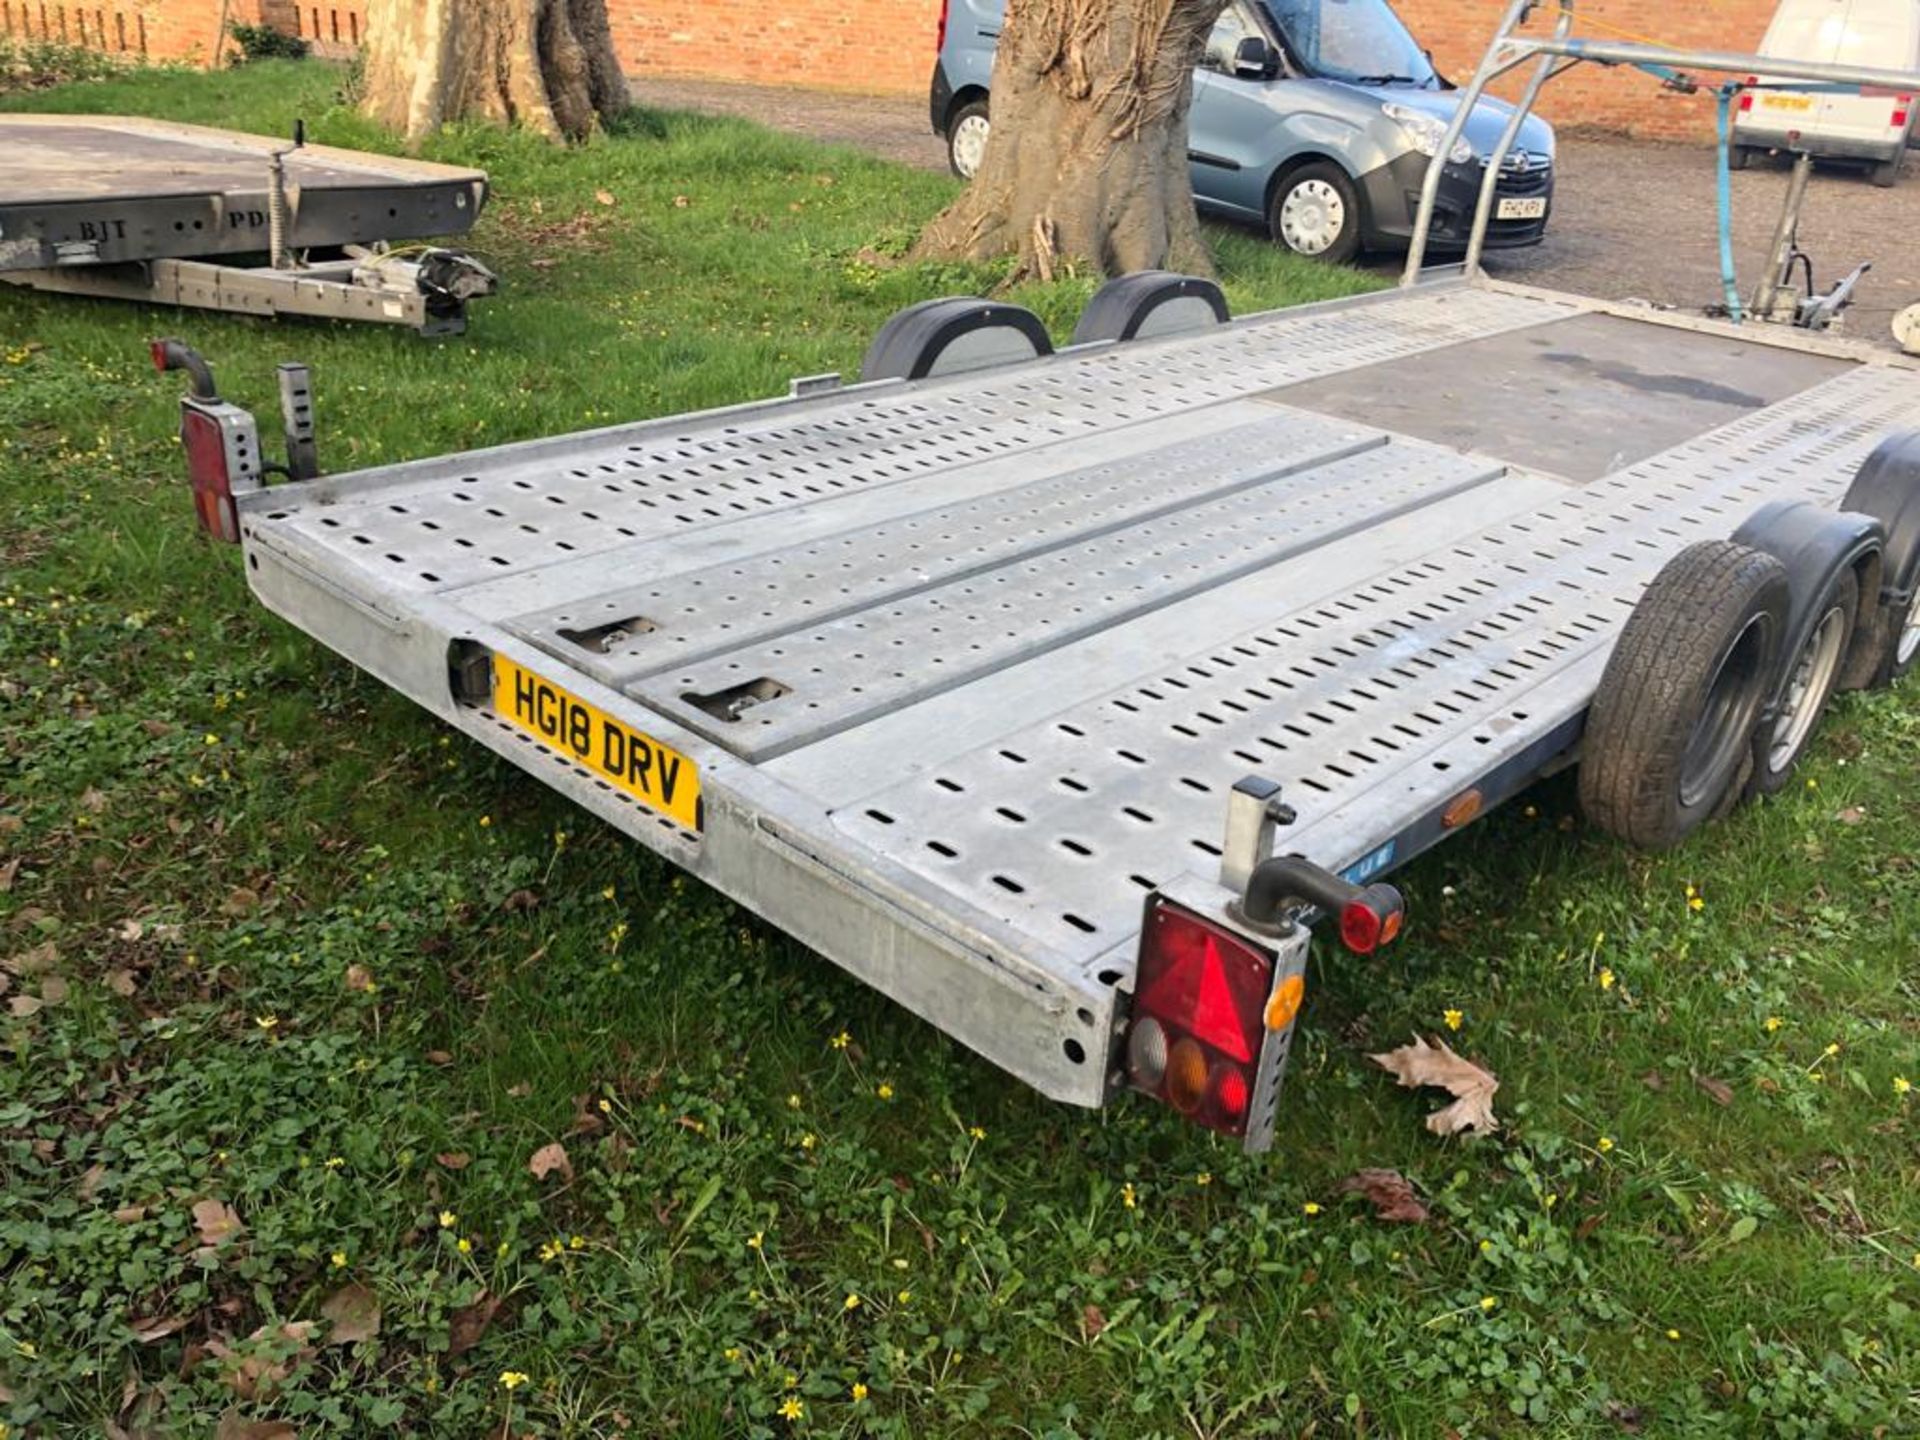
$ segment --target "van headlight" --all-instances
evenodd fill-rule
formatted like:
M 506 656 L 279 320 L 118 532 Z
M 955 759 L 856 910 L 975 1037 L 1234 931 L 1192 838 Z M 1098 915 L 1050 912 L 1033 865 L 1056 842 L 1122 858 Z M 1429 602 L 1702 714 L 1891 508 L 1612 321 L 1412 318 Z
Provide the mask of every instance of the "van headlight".
M 1389 101 L 1382 106 L 1383 113 L 1401 127 L 1414 151 L 1430 157 L 1436 155 L 1447 131 L 1447 122 L 1431 114 Z M 1471 163 L 1477 159 L 1477 153 L 1463 136 L 1456 141 L 1448 155 L 1451 163 L 1462 165 Z

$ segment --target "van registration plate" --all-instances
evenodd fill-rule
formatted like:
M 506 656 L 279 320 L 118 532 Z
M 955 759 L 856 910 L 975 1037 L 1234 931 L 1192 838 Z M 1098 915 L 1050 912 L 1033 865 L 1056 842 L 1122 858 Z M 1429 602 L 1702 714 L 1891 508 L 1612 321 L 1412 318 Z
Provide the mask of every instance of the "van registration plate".
M 1505 197 L 1498 201 L 1495 218 L 1499 220 L 1517 220 L 1538 219 L 1545 216 L 1548 202 L 1544 196 L 1534 197 Z

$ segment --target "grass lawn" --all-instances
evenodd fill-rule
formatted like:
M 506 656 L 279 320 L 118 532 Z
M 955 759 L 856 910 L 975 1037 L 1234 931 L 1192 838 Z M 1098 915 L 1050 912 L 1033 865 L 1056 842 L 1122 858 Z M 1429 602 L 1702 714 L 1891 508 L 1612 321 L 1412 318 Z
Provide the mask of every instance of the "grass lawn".
M 893 308 L 934 294 L 991 287 L 995 272 L 885 264 L 952 191 L 950 181 L 726 121 L 645 112 L 573 153 L 484 129 L 444 136 L 428 155 L 487 167 L 498 190 L 473 240 L 506 280 L 458 342 L 0 292 L 0 998 L 0 1415 L 19 1435 L 231 1435 L 597 1436 L 1912 1435 L 1920 1432 L 1920 1066 L 1920 725 L 1912 690 L 1840 703 L 1799 788 L 1659 860 L 1628 853 L 1583 828 L 1564 784 L 1549 785 L 1406 873 L 1414 928 L 1387 960 L 1321 954 L 1274 1153 L 1253 1159 L 1143 1102 L 1092 1115 L 1052 1105 L 416 711 L 250 602 L 235 553 L 196 540 L 172 434 L 178 379 L 151 374 L 143 340 L 172 332 L 203 348 L 232 397 L 273 415 L 271 363 L 294 356 L 314 365 L 327 467 L 348 468 L 778 393 L 790 375 L 851 368 Z M 277 63 L 209 76 L 160 72 L 14 95 L 0 105 L 137 112 L 281 133 L 303 114 L 316 141 L 387 147 L 334 100 L 340 71 Z M 1365 1059 L 1460 1011 L 1456 1044 L 1500 1073 L 1503 1132 L 1442 1144 L 1420 1126 L 1428 1108 Z M 1247 234 L 1214 232 L 1238 310 L 1365 288 L 1366 277 L 1291 265 Z M 1389 1227 L 1338 1186 L 1363 1166 L 1398 1167 L 1431 1199 L 1430 1223 Z M 1065 332 L 1092 285 L 1070 281 L 1016 294 Z M 536 1180 L 529 1158 L 558 1140 L 569 1169 Z

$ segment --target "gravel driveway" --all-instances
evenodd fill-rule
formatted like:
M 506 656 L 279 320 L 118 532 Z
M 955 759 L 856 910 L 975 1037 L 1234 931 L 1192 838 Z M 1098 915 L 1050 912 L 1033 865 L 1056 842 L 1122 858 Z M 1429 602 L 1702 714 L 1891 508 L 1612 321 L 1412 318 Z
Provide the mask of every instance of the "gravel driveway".
M 1694 309 L 1719 298 L 1712 147 L 1563 136 L 1553 226 L 1541 246 L 1490 256 L 1489 270 L 1514 279 L 1614 299 L 1637 298 Z M 1862 259 L 1874 262 L 1847 317 L 1847 333 L 1891 345 L 1888 324 L 1897 309 L 1920 300 L 1920 155 L 1898 187 L 1876 190 L 1859 171 L 1816 171 L 1803 212 L 1801 243 L 1814 259 L 1816 281 L 1821 290 Z M 944 144 L 929 130 L 925 102 L 917 97 L 873 97 L 711 82 L 642 79 L 634 91 L 646 104 L 737 115 L 824 140 L 848 143 L 906 163 L 944 169 Z M 1783 166 L 1734 175 L 1735 251 L 1744 294 L 1756 280 L 1786 186 L 1787 172 Z M 1398 262 L 1375 259 L 1368 266 L 1392 274 Z

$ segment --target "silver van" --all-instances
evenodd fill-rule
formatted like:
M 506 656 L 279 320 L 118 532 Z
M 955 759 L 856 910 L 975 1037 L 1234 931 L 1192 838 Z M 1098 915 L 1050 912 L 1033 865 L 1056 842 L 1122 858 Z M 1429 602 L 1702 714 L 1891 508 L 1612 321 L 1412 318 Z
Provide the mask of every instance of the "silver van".
M 1276 242 L 1302 255 L 1338 262 L 1367 249 L 1406 249 L 1426 170 L 1458 102 L 1387 0 L 1231 0 L 1207 41 L 1196 75 L 1189 136 L 1192 188 L 1203 211 L 1264 226 Z M 945 0 L 931 92 L 931 124 L 947 141 L 952 169 L 969 179 L 979 165 L 990 128 L 991 71 L 1005 0 Z M 1551 211 L 1555 139 L 1548 123 L 1529 116 L 1503 166 L 1488 246 L 1524 246 L 1541 240 Z M 1487 98 L 1477 106 L 1448 160 L 1433 226 L 1434 250 L 1463 249 L 1488 155 L 1512 112 L 1507 103 Z

